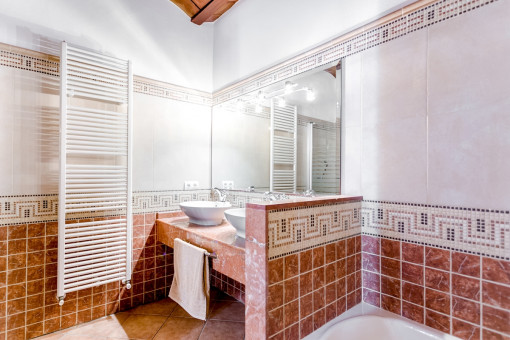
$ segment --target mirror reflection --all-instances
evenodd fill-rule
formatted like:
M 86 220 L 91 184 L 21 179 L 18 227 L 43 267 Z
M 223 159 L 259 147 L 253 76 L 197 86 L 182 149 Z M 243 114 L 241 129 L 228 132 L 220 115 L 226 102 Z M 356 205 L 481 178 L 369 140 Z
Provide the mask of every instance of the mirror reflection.
M 212 185 L 219 188 L 252 191 L 265 191 L 304 194 L 338 194 L 340 190 L 340 121 L 341 75 L 340 62 L 299 75 L 291 79 L 267 87 L 213 107 L 212 120 Z

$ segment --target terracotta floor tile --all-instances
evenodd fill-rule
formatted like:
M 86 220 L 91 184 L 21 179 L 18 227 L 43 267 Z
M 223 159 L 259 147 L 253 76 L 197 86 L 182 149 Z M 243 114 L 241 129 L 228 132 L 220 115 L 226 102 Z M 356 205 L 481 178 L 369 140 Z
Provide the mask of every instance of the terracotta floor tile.
M 51 333 L 37 338 L 37 340 L 59 340 L 63 338 L 67 333 L 68 332 L 62 331 L 59 332 Z
M 218 320 L 233 321 L 244 322 L 245 318 L 245 305 L 239 302 L 222 301 L 215 302 L 211 310 L 209 318 L 212 320 Z
M 60 339 L 63 340 L 107 340 L 108 338 L 95 335 L 86 335 L 72 334 L 68 334 L 62 338 Z
M 162 300 L 155 302 L 138 306 L 128 311 L 128 313 L 132 314 L 153 315 L 158 315 L 169 316 L 177 305 L 178 304 L 169 298 L 167 298 Z
M 154 340 L 165 340 L 169 339 L 176 340 L 196 340 L 200 335 L 204 327 L 205 322 L 197 319 L 187 318 L 169 317 L 163 326 L 158 332 L 154 338 Z
M 238 322 L 233 322 L 214 320 L 208 320 L 200 337 L 199 340 L 219 340 L 217 339 L 226 340 L 244 340 L 244 323 Z
M 170 316 L 173 317 L 177 317 L 192 318 L 192 316 L 188 313 L 179 305 L 177 305 L 172 312 Z M 211 306 L 210 305 L 209 312 L 210 313 Z
M 118 330 L 122 330 L 121 324 L 127 319 L 125 313 L 118 313 L 122 315 L 114 315 L 103 318 L 86 323 L 79 326 L 68 331 L 68 334 L 79 335 L 97 336 L 101 337 L 107 336 L 110 332 Z
M 112 338 L 127 339 L 151 339 L 158 331 L 166 320 L 168 318 L 165 316 L 147 315 L 131 315 L 122 325 L 121 327 L 117 327 L 108 332 L 104 334 L 102 334 Z

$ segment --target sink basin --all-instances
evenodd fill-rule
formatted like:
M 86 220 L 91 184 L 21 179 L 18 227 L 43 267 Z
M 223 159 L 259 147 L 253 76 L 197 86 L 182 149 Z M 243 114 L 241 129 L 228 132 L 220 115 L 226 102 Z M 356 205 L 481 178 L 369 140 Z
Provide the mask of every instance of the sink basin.
M 218 225 L 222 222 L 224 215 L 224 211 L 232 207 L 229 202 L 200 201 L 190 201 L 186 202 L 180 203 L 180 207 L 183 212 L 189 217 L 189 222 L 200 225 Z
M 232 209 L 229 209 L 224 212 L 226 219 L 236 228 L 238 237 L 239 236 L 245 238 L 245 227 L 246 209 L 244 208 L 236 208 Z

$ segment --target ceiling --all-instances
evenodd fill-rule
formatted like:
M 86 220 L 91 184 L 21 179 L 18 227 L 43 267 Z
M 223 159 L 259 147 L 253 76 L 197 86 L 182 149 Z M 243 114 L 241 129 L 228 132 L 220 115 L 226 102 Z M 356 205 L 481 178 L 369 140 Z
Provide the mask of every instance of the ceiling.
M 170 0 L 175 4 L 188 15 L 193 23 L 200 25 L 205 22 L 213 22 L 217 19 L 234 5 L 238 0 Z

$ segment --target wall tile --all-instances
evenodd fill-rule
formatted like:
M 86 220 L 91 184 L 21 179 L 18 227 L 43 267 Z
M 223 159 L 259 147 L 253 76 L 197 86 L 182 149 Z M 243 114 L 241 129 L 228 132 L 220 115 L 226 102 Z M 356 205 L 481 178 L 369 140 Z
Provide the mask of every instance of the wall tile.
M 402 242 L 402 260 L 404 261 L 411 262 L 417 264 L 423 264 L 424 262 L 424 246 L 405 242 Z
M 473 255 L 457 252 L 452 252 L 452 272 L 475 277 L 480 277 L 480 256 Z
M 429 268 L 425 268 L 425 287 L 431 288 L 445 292 L 450 292 L 450 274 L 449 272 L 437 270 Z
M 362 54 L 362 94 L 363 124 L 371 125 L 392 122 L 411 117 L 422 117 L 426 116 L 427 60 L 427 30 L 422 30 L 368 50 Z
M 450 270 L 450 251 L 431 247 L 425 247 L 425 262 L 426 266 L 444 270 Z
M 402 279 L 416 284 L 423 285 L 423 282 L 424 270 L 423 266 L 416 265 L 405 262 L 403 262 L 402 265 Z
M 426 202 L 427 189 L 426 184 L 427 155 L 426 144 L 426 118 L 420 116 L 407 118 L 389 123 L 380 123 L 376 125 L 365 125 L 362 132 L 363 140 L 361 177 L 362 181 L 362 192 L 364 199 L 373 200 L 416 202 Z
M 456 336 L 462 339 L 466 339 L 479 340 L 480 338 L 480 328 L 473 325 L 454 318 L 452 320 L 452 335 Z
M 425 314 L 425 324 L 442 332 L 449 334 L 450 332 L 450 318 L 447 316 L 440 314 L 428 309 L 426 309 Z
M 483 279 L 497 282 L 506 284 L 510 284 L 510 261 L 499 260 L 485 257 L 482 260 L 483 270 L 482 275 Z
M 448 294 L 439 292 L 431 289 L 426 289 L 425 294 L 425 306 L 438 312 L 448 315 L 450 314 L 450 297 Z
M 478 280 L 454 274 L 452 274 L 452 294 L 456 295 L 473 300 L 478 301 L 480 294 L 480 281 Z

